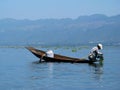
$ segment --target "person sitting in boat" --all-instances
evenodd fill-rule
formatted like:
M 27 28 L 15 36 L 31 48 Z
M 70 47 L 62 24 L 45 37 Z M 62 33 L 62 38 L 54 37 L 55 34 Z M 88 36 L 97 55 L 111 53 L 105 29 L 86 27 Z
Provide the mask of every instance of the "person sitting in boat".
M 49 57 L 54 58 L 54 54 L 52 50 L 48 50 L 46 53 L 46 56 Z
M 98 45 L 92 48 L 88 57 L 89 60 L 91 61 L 95 61 L 99 58 L 101 58 L 99 57 L 103 54 L 98 50 L 104 49 L 103 48 L 102 44 L 98 44 Z
M 45 52 L 46 53 L 42 55 L 39 62 L 41 62 L 43 57 L 46 56 L 47 57 L 54 58 L 54 54 L 52 50 L 49 50 Z

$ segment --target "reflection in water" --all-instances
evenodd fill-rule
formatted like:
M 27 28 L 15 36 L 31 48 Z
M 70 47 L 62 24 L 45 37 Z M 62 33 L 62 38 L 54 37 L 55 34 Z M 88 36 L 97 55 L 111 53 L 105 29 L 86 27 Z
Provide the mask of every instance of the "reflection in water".
M 53 63 L 48 63 L 48 70 L 49 68 L 48 73 L 50 74 L 48 74 L 50 78 L 53 78 Z
M 92 69 L 91 69 L 94 77 L 96 80 L 100 80 L 102 76 L 103 72 L 103 62 L 97 62 L 99 63 L 90 64 L 91 67 L 92 65 Z
M 46 77 L 49 78 L 47 77 L 52 78 L 53 78 L 53 66 L 54 64 L 50 62 L 49 63 L 43 62 L 39 63 L 39 61 L 35 61 L 30 65 L 32 74 L 32 79 L 45 79 Z

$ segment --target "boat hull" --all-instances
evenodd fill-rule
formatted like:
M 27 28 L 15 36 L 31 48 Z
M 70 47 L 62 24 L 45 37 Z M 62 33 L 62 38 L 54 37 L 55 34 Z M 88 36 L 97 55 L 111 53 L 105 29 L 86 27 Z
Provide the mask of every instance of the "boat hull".
M 43 60 L 46 62 L 65 62 L 65 63 L 94 63 L 93 62 L 86 59 L 74 58 L 73 57 L 67 57 L 67 56 L 59 55 L 59 54 L 54 54 L 54 58 L 48 57 L 47 56 L 44 56 L 42 57 L 42 55 L 44 55 L 45 54 L 45 51 L 39 50 L 32 47 L 25 47 L 33 54 L 37 57 L 41 59 L 41 56 Z

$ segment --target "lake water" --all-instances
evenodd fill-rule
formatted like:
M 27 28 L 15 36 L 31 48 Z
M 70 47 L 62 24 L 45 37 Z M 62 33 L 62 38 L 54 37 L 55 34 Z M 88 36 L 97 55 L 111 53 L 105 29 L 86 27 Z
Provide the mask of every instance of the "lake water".
M 120 70 L 119 72 L 120 66 L 120 46 L 105 46 L 103 51 L 104 55 L 104 60 L 103 65 L 97 63 L 94 65 L 84 64 L 76 63 L 78 64 L 66 63 L 42 63 L 38 64 L 37 62 L 39 59 L 32 54 L 27 50 L 25 48 L 21 48 L 17 47 L 16 48 L 8 47 L 1 47 L 0 50 L 0 90 L 120 90 Z M 56 53 L 80 58 L 81 56 L 82 58 L 87 57 L 88 52 L 91 48 L 91 46 L 83 47 L 82 46 L 78 47 L 36 47 L 43 50 L 47 50 L 49 48 L 53 50 Z

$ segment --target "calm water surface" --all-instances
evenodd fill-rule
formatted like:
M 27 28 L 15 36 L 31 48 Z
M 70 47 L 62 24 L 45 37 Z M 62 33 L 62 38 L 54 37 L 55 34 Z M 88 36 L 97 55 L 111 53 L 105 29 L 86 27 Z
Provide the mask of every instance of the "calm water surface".
M 39 89 L 46 90 L 67 90 L 65 89 L 72 90 L 120 90 L 120 79 L 119 81 L 120 75 L 120 70 L 119 72 L 120 66 L 120 47 L 111 46 L 106 46 L 103 51 L 105 60 L 104 60 L 103 64 L 99 64 L 97 63 L 93 65 L 83 64 L 62 63 L 43 63 L 39 64 L 36 62 L 40 59 L 37 58 L 24 48 L 9 48 L 1 47 L 0 50 L 0 90 L 41 90 Z M 51 48 L 55 53 L 76 57 L 86 57 L 91 47 L 87 47 L 78 48 L 80 47 L 75 48 L 71 47 L 60 47 L 62 48 L 51 47 Z M 42 48 L 40 49 L 47 50 L 47 48 L 46 48 Z

